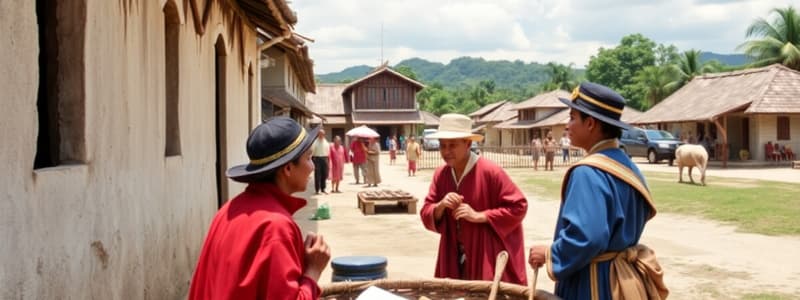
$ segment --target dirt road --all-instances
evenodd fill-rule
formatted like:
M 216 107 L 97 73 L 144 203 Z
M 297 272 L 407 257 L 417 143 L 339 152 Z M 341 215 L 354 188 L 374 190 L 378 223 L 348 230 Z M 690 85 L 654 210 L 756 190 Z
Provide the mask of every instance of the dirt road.
M 800 296 L 800 262 L 796 256 L 800 243 L 800 237 L 776 237 L 736 232 L 734 227 L 695 217 L 663 213 L 659 213 L 648 225 L 641 242 L 654 249 L 665 271 L 665 280 L 671 291 L 670 299 L 734 299 L 746 294 L 773 293 Z M 333 257 L 353 255 L 380 255 L 388 258 L 389 277 L 393 279 L 417 279 L 432 278 L 439 236 L 424 229 L 417 215 L 406 214 L 397 209 L 378 208 L 378 215 L 364 216 L 356 207 L 356 192 L 368 189 L 358 185 L 353 185 L 354 179 L 348 169 L 341 189 L 345 193 L 315 196 L 308 193 L 302 195 L 309 200 L 309 205 L 295 215 L 303 230 L 319 232 L 331 246 Z M 534 191 L 524 191 L 529 201 L 529 210 L 524 222 L 526 249 L 535 244 L 547 243 L 551 240 L 558 209 L 557 201 L 540 200 Z M 384 182 L 379 188 L 400 189 L 410 192 L 420 199 L 419 208 L 428 190 L 432 171 L 422 171 L 415 177 L 408 177 L 405 171 L 405 162 L 402 156 L 398 157 L 399 165 L 387 166 L 388 156 L 382 156 L 381 172 Z M 332 220 L 308 221 L 317 204 L 327 203 L 331 206 Z M 543 271 L 539 273 L 538 288 L 552 291 L 553 283 Z M 322 276 L 322 283 L 330 282 L 331 272 L 329 267 Z M 510 169 L 511 176 L 532 170 Z M 707 176 L 722 176 L 716 171 L 710 170 Z M 554 176 L 563 176 L 563 170 L 555 170 Z

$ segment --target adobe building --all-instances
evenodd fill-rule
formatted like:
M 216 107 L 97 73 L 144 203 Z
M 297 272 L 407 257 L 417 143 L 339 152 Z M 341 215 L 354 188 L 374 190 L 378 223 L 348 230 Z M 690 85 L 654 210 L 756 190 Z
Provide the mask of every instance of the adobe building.
M 185 297 L 209 223 L 220 205 L 244 187 L 227 179 L 223 174 L 228 167 L 248 161 L 244 146 L 249 132 L 261 119 L 261 54 L 275 46 L 267 55 L 299 56 L 285 61 L 309 61 L 291 28 L 297 19 L 284 0 L 187 0 L 135 1 L 37 0 L 0 4 L 0 26 L 8 43 L 0 49 L 0 90 L 4 96 L 0 104 L 0 158 L 4 173 L 0 180 L 0 292 L 0 299 L 175 299 Z M 310 66 L 292 65 L 295 83 L 310 91 Z

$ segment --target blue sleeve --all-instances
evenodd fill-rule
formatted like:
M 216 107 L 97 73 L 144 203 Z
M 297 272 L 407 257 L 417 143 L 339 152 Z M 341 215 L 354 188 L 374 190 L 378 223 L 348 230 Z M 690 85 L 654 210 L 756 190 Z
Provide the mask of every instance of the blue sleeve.
M 604 252 L 607 248 L 610 235 L 608 220 L 608 207 L 612 198 L 610 189 L 607 182 L 606 174 L 587 166 L 579 166 L 572 171 L 566 187 L 564 203 L 561 209 L 556 235 L 550 250 L 550 257 L 552 265 L 552 275 L 558 280 L 563 280 L 588 265 L 594 257 Z

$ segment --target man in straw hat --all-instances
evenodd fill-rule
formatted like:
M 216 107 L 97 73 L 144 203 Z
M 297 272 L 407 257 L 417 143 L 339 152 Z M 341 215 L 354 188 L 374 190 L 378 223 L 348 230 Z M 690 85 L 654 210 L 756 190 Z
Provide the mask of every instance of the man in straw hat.
M 305 191 L 310 173 L 314 171 L 310 147 L 317 135 L 319 127 L 308 132 L 293 120 L 285 117 L 275 117 L 256 127 L 251 133 L 247 141 L 248 164 L 232 167 L 225 173 L 231 179 L 248 184 L 245 190 L 223 206 L 213 219 L 193 277 L 189 299 L 318 299 L 321 291 L 317 283 L 330 258 L 330 251 L 322 236 L 309 233 L 304 243 L 301 231 L 292 218 L 292 214 L 307 204 L 306 200 L 291 196 L 292 193 Z
M 668 293 L 662 279 L 663 273 L 652 250 L 638 243 L 647 221 L 657 213 L 644 179 L 637 167 L 619 147 L 618 142 L 622 130 L 630 126 L 620 121 L 625 102 L 622 96 L 607 87 L 585 81 L 575 89 L 570 99 L 559 99 L 571 108 L 569 121 L 567 127 L 572 145 L 585 149 L 589 153 L 586 157 L 567 170 L 562 188 L 562 200 L 553 241 L 550 246 L 534 246 L 530 251 L 529 262 L 534 269 L 546 264 L 548 276 L 556 282 L 555 293 L 565 299 L 664 299 Z
M 526 279 L 522 223 L 527 211 L 527 199 L 501 168 L 489 160 L 480 157 L 470 151 L 471 141 L 481 141 L 484 137 L 471 133 L 472 122 L 467 116 L 456 114 L 446 114 L 441 117 L 438 131 L 427 137 L 440 140 L 440 154 L 446 164 L 435 171 L 429 192 L 420 213 L 423 224 L 427 229 L 440 234 L 440 241 L 435 273 L 435 277 L 471 280 L 492 280 L 495 269 L 496 256 L 504 250 L 509 253 L 508 264 L 500 280 L 525 285 Z

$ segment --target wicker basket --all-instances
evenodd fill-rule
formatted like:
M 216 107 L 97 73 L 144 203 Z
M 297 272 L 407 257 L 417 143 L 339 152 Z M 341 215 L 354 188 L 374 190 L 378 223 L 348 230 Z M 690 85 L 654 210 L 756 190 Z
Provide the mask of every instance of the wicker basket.
M 350 282 L 336 282 L 322 287 L 321 299 L 334 300 L 348 300 L 355 299 L 362 292 L 370 286 L 376 286 L 405 298 L 416 300 L 423 296 L 432 299 L 488 299 L 493 281 L 473 281 L 449 279 L 403 280 L 395 280 L 381 279 L 381 280 Z M 499 284 L 497 299 L 518 299 L 525 300 L 529 299 L 530 289 L 520 285 L 501 282 Z M 560 299 L 554 295 L 537 289 L 535 299 L 543 300 Z

